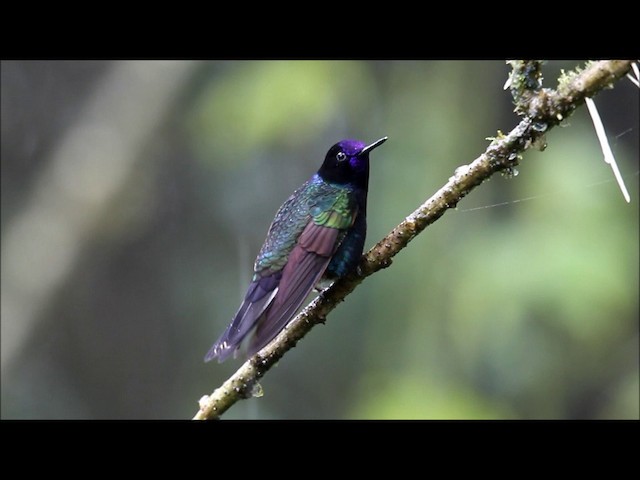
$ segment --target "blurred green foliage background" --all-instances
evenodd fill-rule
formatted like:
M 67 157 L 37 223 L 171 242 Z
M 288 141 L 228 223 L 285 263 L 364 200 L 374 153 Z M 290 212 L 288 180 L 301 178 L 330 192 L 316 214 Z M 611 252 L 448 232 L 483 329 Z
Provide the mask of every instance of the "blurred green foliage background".
M 1 71 L 2 157 L 2 419 L 192 418 L 199 400 L 232 374 L 241 362 L 203 364 L 203 356 L 232 318 L 250 278 L 253 261 L 278 206 L 320 166 L 328 147 L 345 137 L 372 141 L 387 134 L 390 140 L 372 156 L 368 243 L 370 247 L 443 184 L 457 167 L 476 159 L 499 129 L 507 133 L 518 121 L 504 84 L 510 69 L 501 61 L 3 61 Z M 547 150 L 526 152 L 517 177 L 493 177 L 411 243 L 388 268 L 371 277 L 261 380 L 265 396 L 236 404 L 223 418 L 294 419 L 622 419 L 639 417 L 638 342 L 638 129 L 639 89 L 625 79 L 595 98 L 633 202 L 626 204 L 604 159 L 585 107 L 547 135 Z M 573 69 L 579 61 L 545 63 L 545 86 L 553 87 L 561 69 Z

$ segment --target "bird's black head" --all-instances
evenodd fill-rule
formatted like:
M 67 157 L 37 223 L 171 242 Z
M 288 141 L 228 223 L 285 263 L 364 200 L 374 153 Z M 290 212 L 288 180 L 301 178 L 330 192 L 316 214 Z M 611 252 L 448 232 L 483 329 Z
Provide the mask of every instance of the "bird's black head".
M 350 184 L 366 189 L 368 184 L 369 170 L 369 152 L 386 141 L 388 137 L 384 137 L 367 146 L 363 142 L 355 140 L 344 140 L 334 145 L 330 148 L 318 173 L 324 181 L 340 184 Z

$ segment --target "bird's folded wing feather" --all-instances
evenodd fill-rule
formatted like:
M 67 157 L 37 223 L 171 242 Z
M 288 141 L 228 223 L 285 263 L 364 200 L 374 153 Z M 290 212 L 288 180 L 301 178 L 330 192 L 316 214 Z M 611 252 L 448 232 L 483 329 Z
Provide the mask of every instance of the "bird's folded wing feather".
M 338 235 L 340 231 L 336 229 L 323 227 L 310 222 L 299 241 L 290 254 L 288 261 L 282 272 L 282 277 L 278 291 L 272 303 L 264 313 L 264 317 L 259 323 L 249 349 L 249 355 L 255 353 L 268 343 L 288 322 L 294 315 L 321 276 L 330 261 Z M 310 242 L 305 242 L 303 237 Z M 318 238 L 313 238 L 314 234 Z
M 324 272 L 349 227 L 353 225 L 357 212 L 346 209 L 347 197 L 337 197 L 332 203 L 314 207 L 307 223 L 295 242 L 289 243 L 280 241 L 278 237 L 284 238 L 289 217 L 277 214 L 266 241 L 258 256 L 256 263 L 254 279 L 250 285 L 243 302 L 231 323 L 205 356 L 205 362 L 217 357 L 220 363 L 237 351 L 245 337 L 256 327 L 256 331 L 249 347 L 248 356 L 253 355 L 275 337 L 293 317 Z M 289 211 L 286 202 L 281 211 L 285 212 Z
M 219 362 L 223 361 L 235 352 L 244 338 L 252 329 L 265 310 L 270 305 L 278 290 L 278 285 L 282 276 L 282 270 L 267 276 L 255 278 L 251 283 L 242 304 L 238 310 L 231 323 L 205 356 L 205 363 L 217 357 Z
M 272 303 L 264 312 L 264 317 L 258 324 L 255 335 L 251 342 L 248 354 L 252 355 L 269 343 L 293 317 L 324 272 L 341 241 L 347 228 L 352 225 L 357 213 L 347 214 L 333 210 L 326 210 L 313 217 L 312 221 L 306 226 L 290 254 L 286 265 L 283 270 L 277 293 Z

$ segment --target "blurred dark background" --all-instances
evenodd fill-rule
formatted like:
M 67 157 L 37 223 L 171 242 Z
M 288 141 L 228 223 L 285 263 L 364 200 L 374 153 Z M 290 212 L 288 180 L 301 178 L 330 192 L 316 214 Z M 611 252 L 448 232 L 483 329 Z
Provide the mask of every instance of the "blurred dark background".
M 239 367 L 240 361 L 203 364 L 203 355 L 231 320 L 250 278 L 253 261 L 275 212 L 288 195 L 318 168 L 328 148 L 343 137 L 372 141 L 387 134 L 390 140 L 372 156 L 367 246 L 372 245 L 446 182 L 456 167 L 476 159 L 499 129 L 506 133 L 517 123 L 509 92 L 502 90 L 510 68 L 502 61 L 3 61 L 1 67 L 2 419 L 182 419 L 194 416 L 200 396 L 209 393 Z M 504 419 L 638 418 L 638 227 L 639 90 L 626 78 L 594 98 L 632 200 L 626 204 L 604 159 L 586 107 L 548 134 L 546 151 L 527 151 L 515 177 L 494 176 L 400 252 L 392 267 L 369 278 L 261 380 L 265 396 L 236 404 L 223 418 L 328 419 Z M 571 69 L 582 63 L 555 61 L 544 64 L 545 86 L 554 87 L 561 69 Z

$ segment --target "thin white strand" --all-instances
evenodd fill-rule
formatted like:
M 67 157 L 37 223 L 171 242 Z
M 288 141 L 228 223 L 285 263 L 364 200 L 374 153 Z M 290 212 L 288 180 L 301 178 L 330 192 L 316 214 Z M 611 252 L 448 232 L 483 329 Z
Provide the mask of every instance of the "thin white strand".
M 604 156 L 604 161 L 610 165 L 620 189 L 627 203 L 630 203 L 630 197 L 619 170 L 605 133 L 604 127 L 594 102 L 591 98 L 584 98 L 593 122 L 597 136 L 599 140 Z

